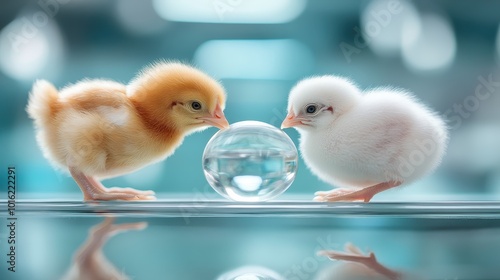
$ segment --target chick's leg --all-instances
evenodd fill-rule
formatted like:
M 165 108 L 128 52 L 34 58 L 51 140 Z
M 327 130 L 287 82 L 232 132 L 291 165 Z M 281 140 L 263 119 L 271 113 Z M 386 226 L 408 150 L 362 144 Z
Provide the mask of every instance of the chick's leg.
M 103 186 L 99 181 L 94 178 L 83 173 L 75 169 L 70 167 L 69 169 L 72 176 L 79 186 L 83 193 L 85 201 L 92 200 L 153 200 L 155 199 L 153 191 L 141 191 L 129 188 L 111 188 L 109 189 Z
M 341 260 L 354 262 L 365 265 L 367 267 L 391 280 L 397 280 L 402 279 L 401 273 L 392 270 L 379 263 L 376 258 L 374 253 L 372 252 L 366 255 L 363 254 L 361 250 L 352 244 L 348 243 L 345 247 L 346 252 L 331 251 L 329 250 L 320 251 L 316 254 L 320 255 L 325 256 L 333 260 Z
M 373 197 L 375 195 L 381 192 L 400 185 L 400 182 L 386 182 L 364 188 L 360 190 L 354 190 L 342 188 L 330 191 L 324 192 L 315 192 L 316 197 L 313 200 L 323 202 L 348 201 L 358 201 L 369 202 Z
M 147 223 L 143 222 L 123 224 L 114 224 L 115 218 L 113 217 L 106 217 L 104 221 L 98 225 L 93 227 L 89 233 L 89 237 L 86 243 L 81 247 L 76 255 L 76 260 L 82 263 L 89 260 L 97 253 L 99 253 L 105 242 L 107 238 L 115 234 L 126 231 L 131 230 L 141 230 L 147 227 Z

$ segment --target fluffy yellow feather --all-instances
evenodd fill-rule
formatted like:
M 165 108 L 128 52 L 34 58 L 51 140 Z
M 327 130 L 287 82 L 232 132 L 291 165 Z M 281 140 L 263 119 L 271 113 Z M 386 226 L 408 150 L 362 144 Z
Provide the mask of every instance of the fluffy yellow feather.
M 127 86 L 113 81 L 105 80 L 84 80 L 63 88 L 60 92 L 49 82 L 41 80 L 34 83 L 26 111 L 34 121 L 37 129 L 37 141 L 45 156 L 50 162 L 61 169 L 69 171 L 83 192 L 85 200 L 141 200 L 154 199 L 154 191 L 141 191 L 128 188 L 105 188 L 98 179 L 113 177 L 134 171 L 152 163 L 163 160 L 174 152 L 187 134 L 213 126 L 223 129 L 229 126 L 223 112 L 226 99 L 223 87 L 216 81 L 204 73 L 192 67 L 179 63 L 161 62 L 146 68 Z

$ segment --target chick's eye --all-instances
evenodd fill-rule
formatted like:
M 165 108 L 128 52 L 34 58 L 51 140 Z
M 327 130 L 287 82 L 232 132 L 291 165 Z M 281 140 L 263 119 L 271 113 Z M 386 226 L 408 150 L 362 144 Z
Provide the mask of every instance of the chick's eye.
M 316 113 L 317 109 L 317 105 L 313 104 L 309 104 L 311 105 L 307 105 L 305 111 L 306 109 L 306 113 L 308 114 L 312 114 Z
M 192 102 L 191 105 L 192 109 L 196 110 L 200 110 L 202 107 L 201 103 L 196 101 Z

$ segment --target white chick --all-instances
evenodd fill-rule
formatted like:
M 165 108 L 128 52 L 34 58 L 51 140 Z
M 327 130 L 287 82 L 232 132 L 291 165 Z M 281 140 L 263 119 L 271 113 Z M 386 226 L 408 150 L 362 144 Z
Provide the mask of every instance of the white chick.
M 35 83 L 26 109 L 36 125 L 38 143 L 46 158 L 57 167 L 70 173 L 81 189 L 85 200 L 145 200 L 154 199 L 154 192 L 137 190 L 129 188 L 106 188 L 100 183 L 100 179 L 114 177 L 135 171 L 149 164 L 163 160 L 172 154 L 181 143 L 186 135 L 213 126 L 223 129 L 229 126 L 223 112 L 226 98 L 224 89 L 217 81 L 199 70 L 180 63 L 159 62 L 145 69 L 127 86 L 116 82 L 105 80 L 84 80 L 64 88 L 60 92 L 50 83 L 42 80 Z
M 305 163 L 313 173 L 326 182 L 342 188 L 316 193 L 315 201 L 360 201 L 369 202 L 375 194 L 400 185 L 410 183 L 433 171 L 439 164 L 445 152 L 448 136 L 447 127 L 441 118 L 405 91 L 391 88 L 380 88 L 363 92 L 347 78 L 332 76 L 322 76 L 302 80 L 290 92 L 288 104 L 288 114 L 282 124 L 282 128 L 295 127 L 300 134 L 300 150 Z

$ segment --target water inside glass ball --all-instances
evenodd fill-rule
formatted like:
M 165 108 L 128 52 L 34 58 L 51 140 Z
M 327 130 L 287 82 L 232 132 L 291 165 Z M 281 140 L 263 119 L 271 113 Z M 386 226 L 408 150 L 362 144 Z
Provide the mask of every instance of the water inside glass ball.
M 291 185 L 296 175 L 298 160 L 297 150 L 291 139 L 281 130 L 266 123 L 255 121 L 242 121 L 231 125 L 228 129 L 217 132 L 210 140 L 205 148 L 203 156 L 203 167 L 205 175 L 210 185 L 221 195 L 232 200 L 243 202 L 254 202 L 267 201 L 280 195 Z

